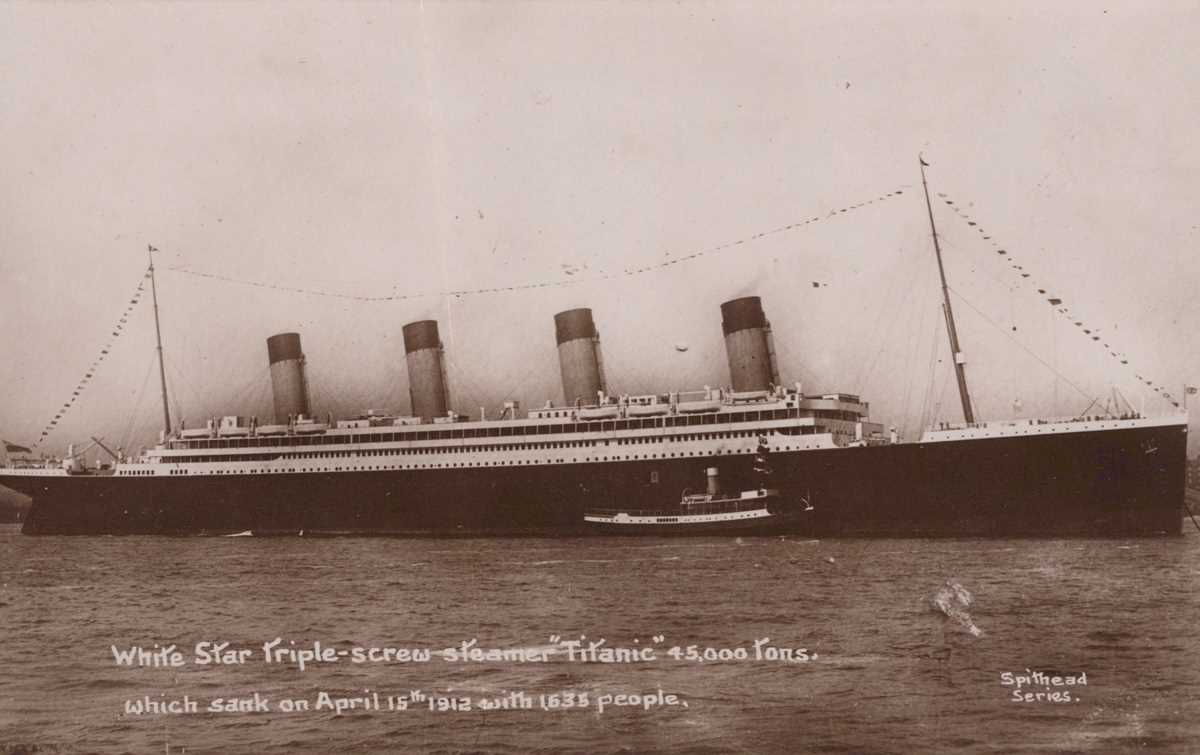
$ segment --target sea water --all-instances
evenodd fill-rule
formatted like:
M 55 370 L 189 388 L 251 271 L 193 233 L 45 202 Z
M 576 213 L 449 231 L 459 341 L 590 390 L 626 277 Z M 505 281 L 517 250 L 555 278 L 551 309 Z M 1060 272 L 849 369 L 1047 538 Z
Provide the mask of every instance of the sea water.
M 1132 540 L 808 540 L 801 538 L 607 539 L 483 539 L 27 537 L 6 524 L 0 534 L 0 753 L 35 747 L 47 752 L 700 752 L 1200 752 L 1200 535 Z

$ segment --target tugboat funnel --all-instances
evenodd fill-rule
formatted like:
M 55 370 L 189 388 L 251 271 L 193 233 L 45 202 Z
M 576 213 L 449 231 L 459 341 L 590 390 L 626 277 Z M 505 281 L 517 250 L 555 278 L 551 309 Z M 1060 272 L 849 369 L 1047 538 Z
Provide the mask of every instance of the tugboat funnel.
M 710 467 L 706 469 L 707 493 L 711 496 L 716 496 L 720 494 L 719 473 L 718 467 Z

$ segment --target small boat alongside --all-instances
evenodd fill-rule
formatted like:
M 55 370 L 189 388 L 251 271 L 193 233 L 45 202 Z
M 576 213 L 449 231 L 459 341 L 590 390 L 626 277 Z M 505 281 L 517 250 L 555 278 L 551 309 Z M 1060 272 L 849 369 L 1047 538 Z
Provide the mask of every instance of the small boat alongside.
M 707 493 L 691 493 L 685 490 L 676 507 L 657 510 L 635 509 L 601 509 L 585 511 L 584 520 L 591 528 L 611 534 L 663 535 L 736 533 L 775 532 L 785 523 L 789 523 L 800 513 L 814 510 L 806 497 L 802 506 L 786 506 L 778 490 L 766 486 L 771 471 L 766 440 L 760 438 L 755 464 L 755 471 L 760 481 L 759 487 L 728 494 L 720 493 L 719 468 L 711 467 L 706 470 Z
M 689 534 L 719 534 L 725 532 L 744 534 L 748 531 L 765 530 L 777 527 L 784 514 L 779 508 L 779 491 L 772 489 L 760 488 L 726 496 L 703 494 L 684 494 L 676 508 L 657 510 L 596 510 L 585 512 L 584 521 L 595 528 L 613 534 L 659 534 L 666 535 Z

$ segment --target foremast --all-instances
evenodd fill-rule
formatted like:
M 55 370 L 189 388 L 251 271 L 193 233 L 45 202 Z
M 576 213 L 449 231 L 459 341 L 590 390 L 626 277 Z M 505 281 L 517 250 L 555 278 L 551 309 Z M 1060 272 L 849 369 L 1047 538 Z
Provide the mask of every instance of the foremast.
M 973 424 L 975 420 L 965 374 L 965 357 L 961 350 L 957 334 L 945 272 L 924 169 L 928 164 L 919 155 L 919 161 L 923 187 L 940 279 L 943 298 L 943 308 L 964 418 L 968 424 Z

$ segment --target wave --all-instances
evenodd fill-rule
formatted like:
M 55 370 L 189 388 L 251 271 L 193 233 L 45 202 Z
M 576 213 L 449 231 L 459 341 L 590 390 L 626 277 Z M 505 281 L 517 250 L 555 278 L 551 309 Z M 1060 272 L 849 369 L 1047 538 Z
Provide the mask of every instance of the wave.
M 938 611 L 947 619 L 971 635 L 977 637 L 981 636 L 983 632 L 975 623 L 968 610 L 974 601 L 972 594 L 958 582 L 948 579 L 930 598 L 930 606 Z

